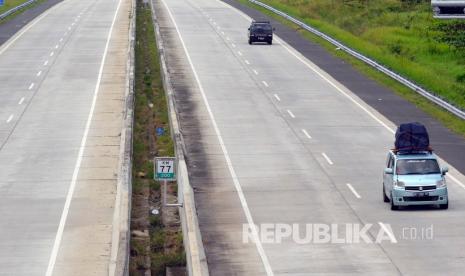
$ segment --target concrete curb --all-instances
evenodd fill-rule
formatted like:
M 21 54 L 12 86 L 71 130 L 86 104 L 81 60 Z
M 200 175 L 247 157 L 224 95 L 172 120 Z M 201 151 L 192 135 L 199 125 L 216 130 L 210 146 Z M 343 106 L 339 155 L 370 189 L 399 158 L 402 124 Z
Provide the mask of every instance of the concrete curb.
M 208 266 L 199 227 L 197 213 L 194 198 L 194 193 L 189 181 L 188 171 L 184 155 L 184 145 L 175 106 L 174 92 L 172 87 L 165 56 L 162 38 L 153 3 L 154 2 L 150 1 L 151 8 L 156 37 L 164 88 L 167 96 L 168 107 L 170 121 L 170 125 L 172 137 L 175 142 L 175 150 L 178 161 L 178 191 L 182 191 L 178 195 L 178 201 L 184 205 L 178 209 L 181 218 L 184 246 L 186 252 L 187 268 L 188 274 L 192 276 L 209 276 Z
M 119 172 L 117 183 L 117 191 L 113 221 L 112 243 L 109 270 L 109 276 L 124 276 L 129 275 L 130 227 L 131 204 L 132 186 L 132 152 L 133 130 L 134 104 L 134 69 L 135 55 L 134 51 L 135 37 L 135 19 L 136 15 L 135 10 L 136 5 L 135 0 L 129 0 L 131 3 L 130 22 L 128 36 L 129 34 L 129 51 L 126 68 L 125 107 L 123 117 L 124 118 L 121 135 Z

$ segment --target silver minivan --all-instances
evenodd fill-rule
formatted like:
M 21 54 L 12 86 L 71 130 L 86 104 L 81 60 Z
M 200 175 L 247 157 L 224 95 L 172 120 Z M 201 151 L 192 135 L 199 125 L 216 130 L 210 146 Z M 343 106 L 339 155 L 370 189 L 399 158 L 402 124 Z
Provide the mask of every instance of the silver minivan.
M 448 171 L 448 167 L 440 168 L 437 156 L 431 152 L 426 151 L 424 152 L 401 154 L 391 150 L 387 156 L 386 167 L 383 174 L 383 201 L 391 203 L 391 210 L 397 210 L 400 206 L 419 205 L 436 205 L 443 209 L 448 209 L 448 193 L 445 176 Z

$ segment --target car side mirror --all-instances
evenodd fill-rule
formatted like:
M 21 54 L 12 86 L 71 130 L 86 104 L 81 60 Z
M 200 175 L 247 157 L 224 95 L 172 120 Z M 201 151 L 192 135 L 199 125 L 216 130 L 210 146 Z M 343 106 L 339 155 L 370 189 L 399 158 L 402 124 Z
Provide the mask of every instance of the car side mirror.
M 446 175 L 446 174 L 449 170 L 450 169 L 446 166 L 441 169 L 442 175 Z
M 393 169 L 391 168 L 385 168 L 384 171 L 385 174 L 393 174 Z

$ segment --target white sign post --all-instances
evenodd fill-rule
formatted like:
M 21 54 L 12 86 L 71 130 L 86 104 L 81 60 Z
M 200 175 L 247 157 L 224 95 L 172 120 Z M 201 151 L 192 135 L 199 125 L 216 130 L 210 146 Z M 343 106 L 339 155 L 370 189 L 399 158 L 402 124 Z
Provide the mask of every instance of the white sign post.
M 163 193 L 163 198 L 164 206 L 171 207 L 178 207 L 183 205 L 179 203 L 173 204 L 166 204 L 167 198 L 167 182 L 176 180 L 176 157 L 156 157 L 154 162 L 155 166 L 154 178 L 159 181 L 163 181 L 164 190 Z

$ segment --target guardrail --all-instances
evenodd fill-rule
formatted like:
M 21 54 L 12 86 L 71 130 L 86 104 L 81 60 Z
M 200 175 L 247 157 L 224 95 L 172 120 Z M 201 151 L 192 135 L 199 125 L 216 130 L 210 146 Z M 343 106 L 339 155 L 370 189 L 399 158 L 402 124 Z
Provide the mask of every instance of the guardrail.
M 373 60 L 361 54 L 331 37 L 323 33 L 293 17 L 277 9 L 259 1 L 253 0 L 248 1 L 273 12 L 274 13 L 283 17 L 310 32 L 324 39 L 345 52 L 369 65 L 399 82 L 408 87 L 427 99 L 452 113 L 460 118 L 465 119 L 465 111 L 453 105 L 432 92 L 428 91 L 411 81 L 394 72 Z
M 8 16 L 30 5 L 37 1 L 38 0 L 31 0 L 29 1 L 28 1 L 7 11 L 1 14 L 0 15 L 0 20 L 2 20 Z

